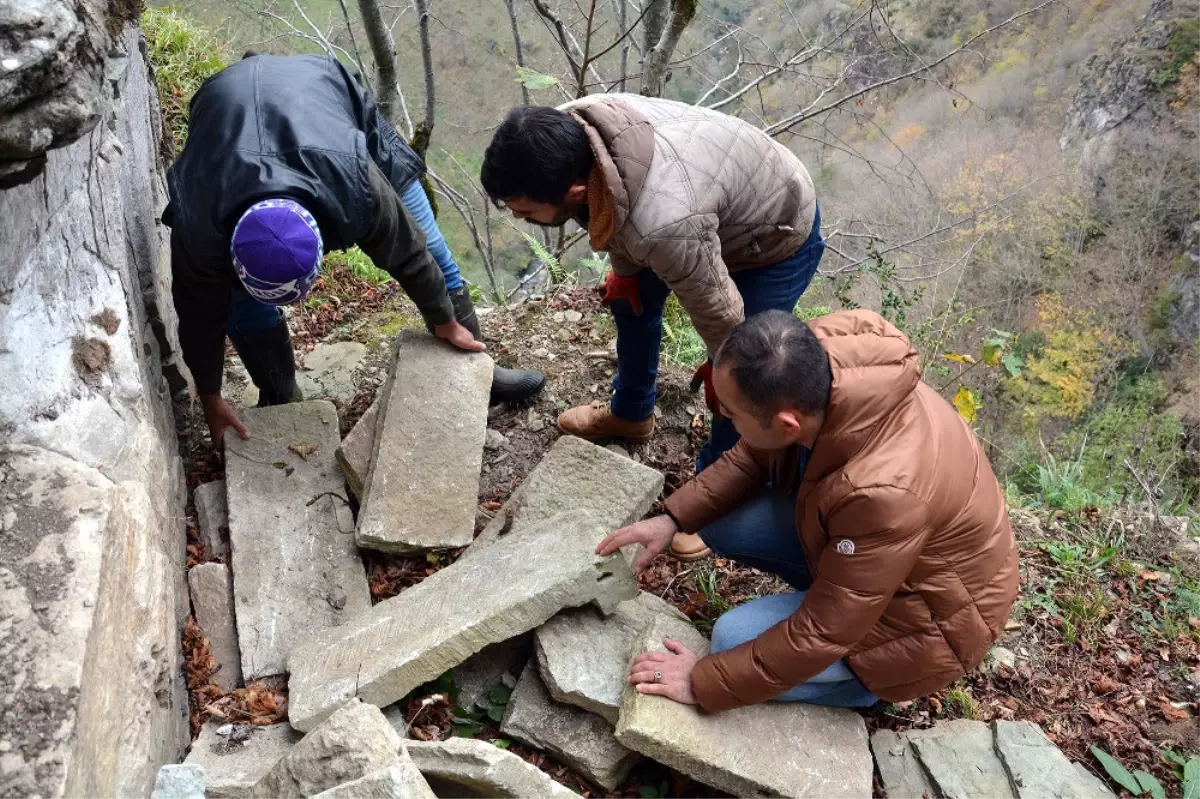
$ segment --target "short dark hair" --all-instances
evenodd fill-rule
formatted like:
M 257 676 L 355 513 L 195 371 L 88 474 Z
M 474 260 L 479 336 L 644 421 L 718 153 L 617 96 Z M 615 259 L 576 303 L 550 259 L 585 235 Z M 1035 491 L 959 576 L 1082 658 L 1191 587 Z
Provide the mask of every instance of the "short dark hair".
M 737 387 L 764 420 L 786 408 L 794 408 L 809 416 L 824 414 L 828 404 L 832 380 L 828 355 L 819 340 L 806 324 L 791 314 L 776 309 L 751 316 L 735 328 L 718 351 L 714 363 L 715 367 L 727 366 Z
M 584 127 L 569 114 L 550 107 L 521 106 L 511 109 L 495 133 L 485 153 L 481 173 L 481 183 L 492 201 L 498 205 L 504 200 L 523 197 L 535 202 L 553 204 L 561 203 L 569 188 L 576 183 L 585 182 L 595 160 Z

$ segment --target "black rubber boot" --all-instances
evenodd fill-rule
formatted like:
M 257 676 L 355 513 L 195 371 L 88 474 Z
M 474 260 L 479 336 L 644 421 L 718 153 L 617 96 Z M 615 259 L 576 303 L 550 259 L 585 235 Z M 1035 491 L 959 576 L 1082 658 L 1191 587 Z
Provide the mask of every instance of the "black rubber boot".
M 286 320 L 282 319 L 277 324 L 259 333 L 229 336 L 253 383 L 259 390 L 258 408 L 300 401 L 303 397 L 295 379 L 296 370 L 290 335 Z
M 492 405 L 505 402 L 519 402 L 533 397 L 543 389 L 546 381 L 543 372 L 532 370 L 517 370 L 496 366 L 494 370 L 490 401 Z M 457 321 L 473 334 L 476 340 L 483 340 L 476 312 L 468 290 L 465 287 L 450 294 Z

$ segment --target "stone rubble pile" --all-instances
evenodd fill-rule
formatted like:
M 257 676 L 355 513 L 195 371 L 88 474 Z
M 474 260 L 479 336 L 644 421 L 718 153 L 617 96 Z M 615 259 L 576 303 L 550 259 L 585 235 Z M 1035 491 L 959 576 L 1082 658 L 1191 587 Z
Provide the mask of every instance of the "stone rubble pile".
M 156 796 L 172 797 L 402 797 L 467 796 L 562 797 L 577 795 L 528 762 L 490 742 L 471 739 L 410 741 L 402 703 L 412 691 L 450 671 L 460 712 L 492 715 L 503 736 L 545 753 L 605 794 L 617 790 L 640 761 L 647 757 L 734 796 L 870 797 L 875 757 L 891 796 L 1077 796 L 1089 784 L 1034 727 L 986 727 L 987 741 L 950 725 L 901 736 L 882 730 L 869 742 L 863 718 L 853 711 L 775 702 L 714 715 L 635 690 L 625 682 L 631 657 L 676 638 L 703 656 L 709 644 L 676 608 L 638 589 L 626 554 L 599 558 L 594 548 L 609 531 L 643 517 L 659 494 L 663 476 L 629 458 L 576 438 L 562 436 L 477 538 L 473 535 L 492 365 L 485 355 L 463 355 L 425 334 L 401 334 L 395 367 L 378 401 L 340 443 L 335 407 L 321 400 L 246 412 L 251 439 L 226 439 L 227 480 L 196 489 L 202 539 L 229 562 L 196 565 L 188 576 L 196 617 L 208 636 L 219 668 L 213 678 L 225 691 L 259 676 L 289 674 L 288 723 L 265 727 L 207 723 L 182 766 L 165 767 Z M 468 545 L 458 560 L 390 599 L 371 605 L 359 547 L 411 554 Z M 1065 764 L 1067 774 L 1049 778 L 1041 770 Z M 346 489 L 361 503 L 356 525 Z

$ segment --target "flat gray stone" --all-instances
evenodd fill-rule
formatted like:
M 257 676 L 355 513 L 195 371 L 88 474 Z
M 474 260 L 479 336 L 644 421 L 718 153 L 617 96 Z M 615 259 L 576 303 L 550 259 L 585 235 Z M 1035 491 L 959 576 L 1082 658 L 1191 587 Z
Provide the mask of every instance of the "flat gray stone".
M 193 498 L 196 511 L 199 537 L 209 558 L 226 554 L 229 549 L 225 533 L 221 533 L 221 528 L 228 528 L 228 508 L 226 498 L 226 484 L 224 480 L 217 480 L 195 487 Z
M 458 692 L 457 703 L 462 709 L 470 710 L 487 697 L 492 688 L 504 681 L 505 674 L 518 675 L 529 660 L 532 652 L 532 635 L 525 634 L 508 640 L 489 645 L 453 669 L 453 681 Z
M 710 714 L 663 697 L 643 694 L 627 684 L 615 736 L 624 745 L 707 784 L 738 796 L 770 795 L 792 797 L 866 797 L 871 796 L 873 767 L 863 718 L 853 711 L 796 703 L 772 702 Z M 708 642 L 691 626 L 658 614 L 635 641 L 630 654 L 666 650 L 661 641 L 666 637 L 680 641 L 702 657 L 708 654 Z
M 341 627 L 318 632 L 295 647 L 289 660 L 289 718 L 295 728 L 308 731 L 353 695 L 382 708 L 398 700 L 414 688 L 452 668 L 488 645 L 514 637 L 537 627 L 566 607 L 576 607 L 593 602 L 608 611 L 637 593 L 636 581 L 623 558 L 597 556 L 594 550 L 607 531 L 584 513 L 559 516 L 495 545 L 488 556 L 454 563 L 392 598 L 378 604 Z
M 604 791 L 613 792 L 624 780 L 641 756 L 616 742 L 612 724 L 599 716 L 573 706 L 554 702 L 539 677 L 537 666 L 532 660 L 525 668 L 515 689 L 509 699 L 500 729 L 502 734 L 553 755 Z
M 184 763 L 197 765 L 205 769 L 204 788 L 206 799 L 247 799 L 253 795 L 253 788 L 290 750 L 301 737 L 286 723 L 265 726 L 253 725 L 231 725 L 210 721 L 203 726 Z
M 908 739 L 928 775 L 937 796 L 947 799 L 974 799 L 979 796 L 1000 799 L 1014 799 L 1015 795 L 1006 770 L 994 750 L 992 729 L 984 722 L 965 720 L 953 720 L 940 723 L 929 729 L 908 732 Z
M 521 483 L 495 517 L 483 530 L 464 556 L 471 557 L 499 539 L 511 513 L 512 523 L 503 535 L 511 535 L 564 511 L 582 510 L 591 514 L 609 531 L 633 523 L 645 515 L 662 489 L 663 477 L 661 473 L 579 438 L 565 435 L 559 438 L 527 478 Z
M 928 781 L 915 753 L 909 746 L 907 735 L 882 728 L 872 735 L 870 741 L 872 750 L 888 799 L 922 799 L 935 796 L 933 787 Z
M 368 350 L 364 344 L 352 341 L 320 343 L 302 359 L 296 374 L 297 383 L 305 399 L 313 399 L 320 397 L 335 399 L 342 403 L 348 403 L 353 399 L 356 389 L 352 379 L 354 370 L 365 357 Z
M 151 799 L 205 799 L 205 774 L 204 769 L 195 765 L 175 764 L 166 764 L 159 769 Z
M 466 353 L 437 338 L 420 331 L 401 331 L 397 341 L 397 359 L 382 395 L 369 477 L 355 535 L 360 547 L 405 553 L 467 546 L 473 540 L 478 490 L 494 362 L 484 353 Z
M 399 752 L 403 742 L 378 707 L 354 700 L 344 704 L 298 742 L 253 789 L 253 796 L 271 799 L 295 799 L 299 797 L 309 797 L 367 775 L 400 764 Z
M 235 623 L 232 581 L 228 566 L 220 563 L 203 563 L 192 567 L 188 572 L 188 581 L 194 615 L 197 623 L 209 639 L 211 653 L 218 668 L 211 678 L 226 694 L 241 685 L 241 664 Z
M 318 630 L 334 626 L 369 609 L 370 599 L 365 573 L 354 542 L 352 513 L 344 499 L 343 483 L 334 456 L 339 434 L 336 410 L 330 402 L 318 401 L 244 410 L 242 419 L 252 433 L 248 441 L 234 435 L 224 439 L 236 614 L 244 679 L 286 672 L 287 653 L 296 641 Z
M 613 725 L 617 723 L 630 660 L 629 654 L 632 643 L 655 615 L 663 614 L 686 622 L 686 617 L 675 608 L 653 594 L 640 592 L 638 597 L 621 603 L 611 615 L 605 616 L 592 608 L 573 609 L 559 614 L 537 630 L 535 639 L 537 660 L 542 678 L 550 695 L 555 701 L 570 704 L 604 717 Z
M 335 454 L 346 480 L 347 486 L 361 503 L 365 495 L 365 485 L 372 455 L 380 404 L 377 399 L 360 418 L 338 447 Z
M 401 748 L 398 753 L 400 762 L 384 770 L 373 772 L 360 778 L 320 793 L 313 799 L 438 799 L 405 750 Z
M 452 738 L 439 742 L 409 741 L 406 750 L 435 793 L 442 797 L 498 797 L 502 799 L 568 799 L 579 796 L 521 758 L 487 742 L 475 739 Z
M 1043 799 L 1048 796 L 1057 799 L 1093 799 L 1098 796 L 1113 796 L 1107 789 L 1098 794 L 1096 782 L 1079 774 L 1065 754 L 1047 738 L 1037 725 L 1024 721 L 996 721 L 993 725 L 995 749 L 1010 778 L 1019 799 Z
M 1082 764 L 1078 762 L 1073 762 L 1072 765 L 1074 771 L 1085 784 L 1091 787 L 1091 791 L 1088 795 L 1094 797 L 1106 797 L 1115 796 L 1111 789 L 1097 776 L 1090 771 Z

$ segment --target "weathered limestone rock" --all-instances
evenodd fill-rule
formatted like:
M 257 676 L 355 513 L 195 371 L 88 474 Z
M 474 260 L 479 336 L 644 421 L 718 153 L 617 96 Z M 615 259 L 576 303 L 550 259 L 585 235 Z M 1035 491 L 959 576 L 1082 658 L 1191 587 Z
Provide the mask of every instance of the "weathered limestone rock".
M 352 379 L 354 370 L 365 357 L 368 350 L 364 344 L 352 341 L 318 343 L 313 350 L 305 355 L 297 370 L 296 378 L 305 400 L 320 397 L 334 399 L 342 403 L 349 403 L 353 398 L 356 390 Z
M 655 615 L 666 615 L 686 622 L 686 618 L 674 607 L 652 594 L 640 592 L 637 598 L 622 603 L 607 618 L 590 607 L 562 612 L 536 631 L 536 653 L 541 676 L 550 695 L 556 701 L 571 704 L 604 717 L 614 726 L 617 722 L 630 659 L 629 654 L 632 643 Z
M 204 725 L 184 763 L 202 766 L 205 774 L 204 787 L 206 799 L 249 799 L 253 794 L 253 788 L 290 750 L 301 737 L 286 723 L 266 726 L 248 725 L 227 725 L 211 721 Z
M 360 778 L 320 793 L 313 799 L 438 799 L 405 750 L 401 748 L 398 753 L 400 762 L 386 769 L 368 774 Z
M 382 395 L 369 479 L 359 516 L 356 536 L 359 546 L 393 552 L 413 552 L 466 546 L 473 540 L 477 498 L 493 364 L 486 354 L 461 352 L 448 343 L 420 331 L 403 331 L 397 339 L 397 360 Z
M 228 528 L 228 508 L 226 498 L 226 484 L 224 480 L 216 480 L 196 487 L 193 493 L 193 498 L 197 516 L 197 524 L 200 540 L 210 558 L 228 553 L 227 533 L 222 533 L 221 528 Z
M 295 728 L 308 731 L 353 695 L 381 707 L 398 700 L 412 689 L 454 667 L 488 644 L 506 640 L 539 626 L 561 609 L 594 602 L 606 611 L 636 594 L 636 583 L 627 564 L 620 557 L 598 557 L 593 550 L 607 531 L 584 513 L 559 516 L 495 545 L 486 558 L 461 560 L 339 627 L 318 632 L 293 648 L 289 661 L 289 718 Z
M 16 513 L 1 537 L 0 552 L 29 535 L 41 541 L 0 565 L 0 663 L 0 707 L 22 720 L 0 767 L 0 793 L 96 796 L 149 796 L 161 764 L 178 761 L 187 745 L 187 707 L 178 631 L 187 616 L 183 511 L 186 495 L 170 396 L 187 385 L 178 362 L 165 229 L 155 221 L 166 202 L 160 152 L 161 120 L 135 28 L 124 29 L 103 1 L 32 0 L 0 9 L 20 18 L 0 46 L 0 62 L 15 57 L 21 66 L 0 69 L 0 150 L 11 129 L 36 130 L 41 112 L 74 113 L 42 92 L 83 90 L 76 77 L 88 75 L 88 106 L 96 98 L 93 134 L 45 153 L 44 170 L 33 181 L 0 192 L 0 440 L 36 448 L 45 474 L 63 482 L 64 492 L 30 486 L 0 490 L 0 518 Z M 89 490 L 81 472 L 103 478 L 96 504 L 71 504 Z M 103 531 L 102 541 L 50 555 L 59 538 L 82 542 Z M 34 589 L 27 568 L 62 579 Z M 37 147 L 66 144 L 56 115 L 54 134 Z M 41 524 L 58 513 L 72 522 Z M 73 596 L 82 601 L 93 605 L 58 605 Z M 81 39 L 103 38 L 95 50 Z
M 969 799 L 982 796 L 1011 799 L 1015 796 L 1008 774 L 993 747 L 993 733 L 991 728 L 983 722 L 964 720 L 953 720 L 940 723 L 928 729 L 908 733 L 907 737 L 928 775 L 936 795 L 950 799 Z
M 1072 765 L 1073 770 L 1081 781 L 1086 786 L 1090 786 L 1090 792 L 1088 795 L 1094 797 L 1109 797 L 1115 795 L 1109 787 L 1098 777 L 1079 762 L 1073 762 Z
M 309 797 L 380 770 L 399 764 L 402 740 L 377 707 L 351 699 L 296 744 L 253 789 L 253 796 L 271 799 L 290 799 Z
M 365 485 L 374 445 L 375 433 L 381 401 L 376 400 L 360 418 L 336 450 L 336 457 L 345 477 L 347 485 L 361 503 L 365 497 Z
M 342 483 L 334 458 L 339 436 L 336 410 L 330 402 L 315 401 L 245 410 L 241 418 L 251 431 L 251 438 L 225 437 L 226 471 L 236 611 L 243 675 L 247 679 L 286 672 L 287 654 L 296 641 L 312 633 L 344 622 L 370 608 L 369 588 L 353 539 L 352 515 L 342 495 Z
M 511 511 L 512 523 L 505 535 L 510 535 L 564 511 L 583 510 L 593 515 L 609 531 L 637 521 L 648 511 L 662 489 L 663 477 L 659 472 L 576 437 L 564 435 L 558 439 L 550 450 L 480 534 L 465 556 L 473 556 L 498 539 Z
M 625 779 L 640 756 L 617 742 L 611 724 L 601 717 L 576 707 L 554 702 L 542 682 L 535 663 L 530 662 L 522 674 L 516 688 L 510 697 L 500 729 L 502 734 L 554 755 L 581 775 L 605 791 L 614 791 Z
M 521 758 L 484 741 L 460 738 L 451 738 L 440 742 L 411 741 L 405 745 L 409 755 L 436 794 L 445 797 L 498 797 L 502 799 L 569 799 L 579 796 Z
M 205 773 L 203 768 L 195 765 L 175 764 L 168 764 L 161 767 L 157 776 L 154 790 L 151 795 L 151 799 L 204 799 Z
M 1099 796 L 1112 796 L 1112 792 L 1106 788 L 1100 793 L 1093 779 L 1086 779 L 1073 767 L 1071 761 L 1044 734 L 1038 726 L 1029 722 L 996 721 L 993 725 L 995 751 L 1007 771 L 1019 799 L 1041 799 L 1046 796 L 1061 799 L 1093 799 Z
M 921 799 L 935 796 L 934 788 L 930 784 L 919 762 L 915 752 L 910 748 L 907 736 L 887 729 L 880 729 L 871 736 L 870 743 L 883 785 L 889 799 Z
M 211 653 L 217 664 L 217 669 L 212 680 L 227 693 L 241 684 L 241 667 L 234 613 L 232 581 L 227 565 L 217 563 L 204 563 L 195 566 L 188 571 L 188 580 L 193 608 L 197 623 L 209 639 Z
M 616 736 L 619 742 L 668 766 L 687 773 L 699 781 L 738 796 L 771 795 L 794 797 L 869 797 L 873 770 L 864 721 L 853 711 L 795 703 L 767 703 L 709 715 L 661 696 L 641 694 L 632 686 L 626 686 Z M 708 643 L 694 628 L 665 616 L 655 616 L 630 652 L 666 651 L 661 642 L 665 636 L 681 641 L 699 655 L 707 655 Z
M 458 706 L 468 710 L 473 709 L 480 701 L 485 699 L 493 688 L 502 682 L 506 675 L 511 674 L 515 680 L 532 654 L 532 635 L 524 634 L 511 639 L 487 646 L 453 669 L 453 682 L 458 691 Z

